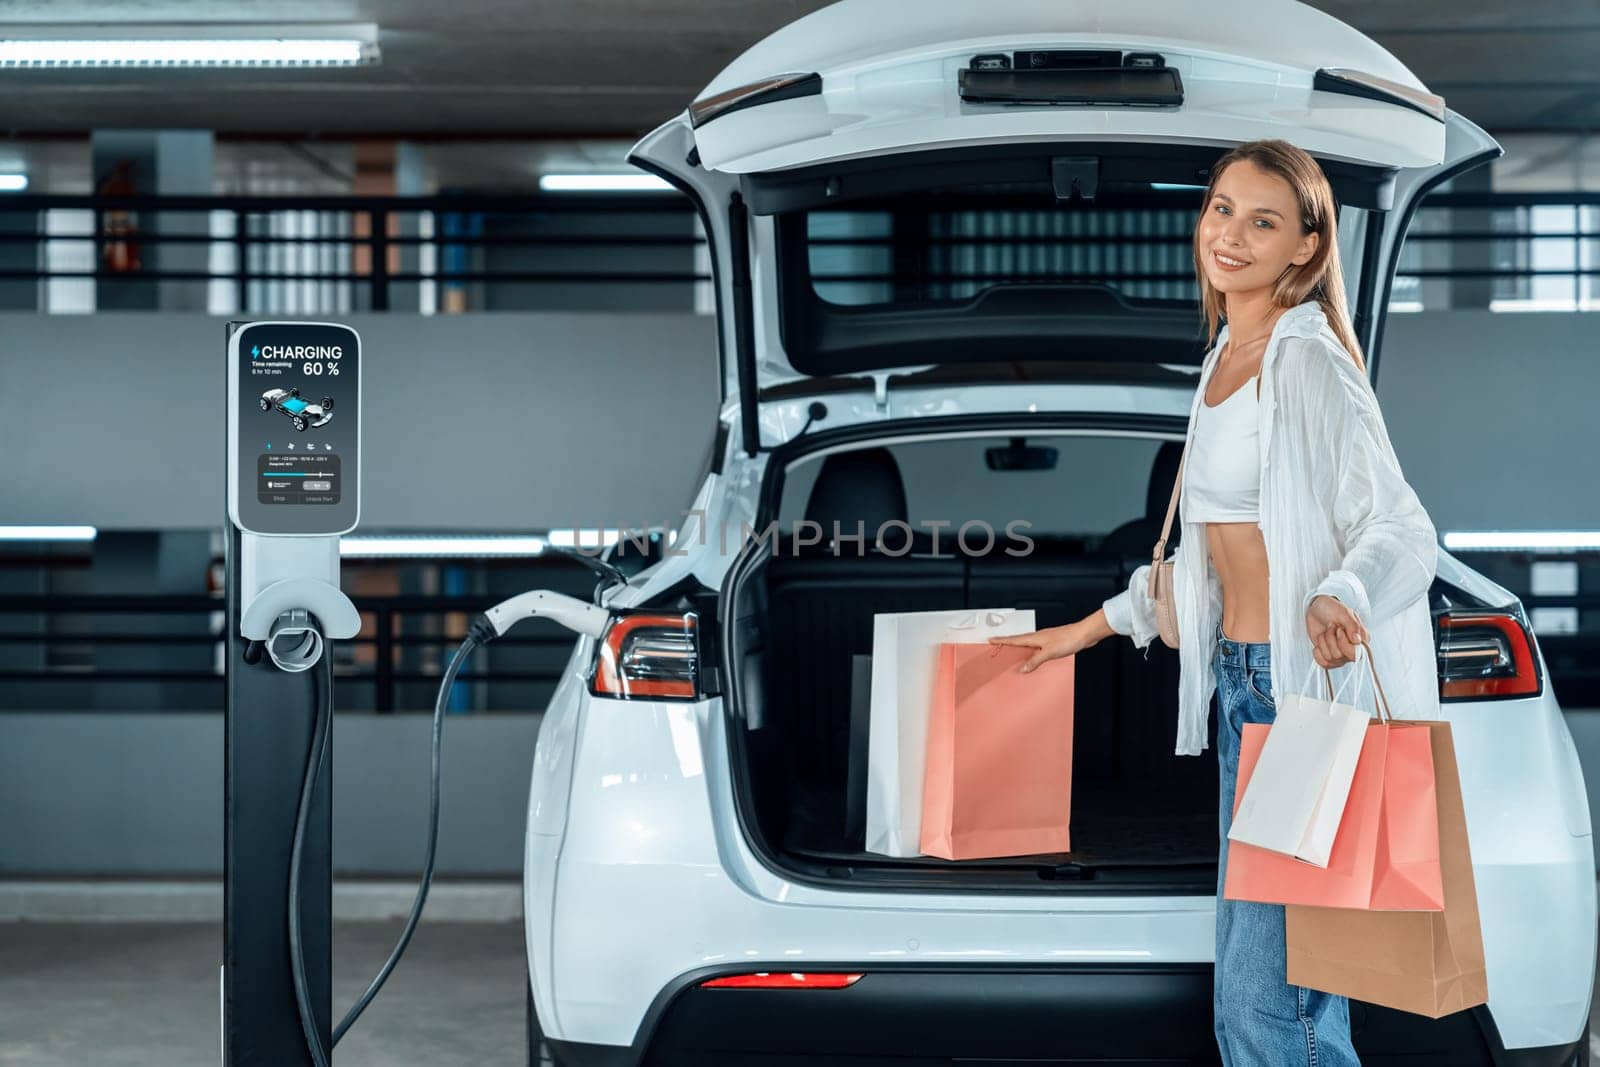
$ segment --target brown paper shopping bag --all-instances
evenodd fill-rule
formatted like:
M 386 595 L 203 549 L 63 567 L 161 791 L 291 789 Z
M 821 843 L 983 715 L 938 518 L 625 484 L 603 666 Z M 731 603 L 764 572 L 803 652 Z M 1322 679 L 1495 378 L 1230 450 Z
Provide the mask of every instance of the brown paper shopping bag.
M 1476 893 L 1459 776 L 1449 722 L 1415 720 L 1430 731 L 1435 772 L 1444 911 L 1374 911 L 1295 905 L 1286 906 L 1287 982 L 1435 1018 L 1488 1002 L 1487 980 Z

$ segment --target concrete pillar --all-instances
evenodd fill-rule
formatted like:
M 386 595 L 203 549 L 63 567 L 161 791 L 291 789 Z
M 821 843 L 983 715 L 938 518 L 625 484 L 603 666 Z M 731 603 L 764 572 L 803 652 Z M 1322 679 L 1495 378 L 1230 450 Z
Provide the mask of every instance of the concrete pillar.
M 422 147 L 414 142 L 400 141 L 395 146 L 393 190 L 396 196 L 424 196 L 430 192 L 426 169 L 426 157 Z M 410 312 L 432 312 L 434 300 L 431 290 L 425 299 L 423 293 L 424 286 L 414 281 L 391 286 L 391 310 Z M 394 257 L 398 271 L 410 274 L 418 272 L 422 263 L 421 246 L 415 243 L 404 243 L 397 247 Z M 419 214 L 410 212 L 398 215 L 392 223 L 392 234 L 412 240 L 422 235 L 422 220 Z
M 193 595 L 206 591 L 210 531 L 102 530 L 96 541 L 87 586 L 97 594 L 158 595 Z M 220 709 L 221 683 L 187 682 L 129 681 L 99 684 L 93 689 L 92 708 L 103 710 L 153 710 Z M 163 670 L 204 671 L 212 667 L 213 655 L 205 645 L 147 645 L 91 642 L 91 656 L 96 670 L 142 672 Z M 129 613 L 97 617 L 92 632 L 148 633 L 203 635 L 211 632 L 210 622 L 204 615 L 142 614 Z
M 125 241 L 108 241 L 101 266 L 125 268 L 126 279 L 107 280 L 98 285 L 97 308 L 101 310 L 155 309 L 201 311 L 207 309 L 207 285 L 202 281 L 157 282 L 139 275 L 158 270 L 205 271 L 210 253 L 207 243 L 155 244 L 138 239 L 139 232 L 208 235 L 210 222 L 204 213 L 140 213 L 130 218 L 114 215 L 106 220 L 106 230 L 115 232 L 124 223 L 133 227 Z M 213 190 L 213 133 L 202 130 L 95 130 L 91 137 L 91 158 L 94 189 L 105 192 L 130 191 L 136 195 L 210 195 Z
M 355 145 L 355 173 L 351 193 L 356 196 L 393 196 L 396 190 L 396 141 L 362 141 Z M 381 295 L 374 284 L 366 283 L 356 295 L 355 308 L 362 310 L 378 310 L 378 303 L 386 304 L 385 309 L 398 307 L 392 286 Z M 363 244 L 355 247 L 353 273 L 360 275 L 375 274 L 376 263 L 372 246 Z M 354 236 L 361 237 L 373 236 L 374 232 L 371 217 L 362 211 L 352 220 Z M 400 269 L 395 247 L 390 246 L 384 257 L 387 272 L 392 273 Z M 389 218 L 385 233 L 394 234 L 394 218 Z
M 38 310 L 39 282 L 27 279 L 2 279 L 0 283 L 0 310 Z M 0 270 L 34 270 L 42 261 L 42 246 L 29 241 L 0 241 Z M 0 234 L 36 235 L 42 231 L 43 217 L 41 212 L 0 211 Z M 0 171 L 26 173 L 23 156 L 0 153 Z M 0 203 L 9 194 L 0 193 Z
M 1489 277 L 1465 277 L 1445 280 L 1448 287 L 1447 302 L 1442 304 L 1427 303 L 1427 307 L 1471 308 L 1488 309 L 1493 295 L 1493 279 Z M 1487 270 L 1493 266 L 1492 243 L 1488 241 L 1462 241 L 1443 244 L 1448 262 L 1453 269 Z M 1449 211 L 1449 229 L 1455 232 L 1489 232 L 1492 227 L 1492 211 L 1486 208 L 1459 208 Z M 1492 167 L 1485 165 L 1451 179 L 1450 186 L 1452 192 L 1492 192 Z

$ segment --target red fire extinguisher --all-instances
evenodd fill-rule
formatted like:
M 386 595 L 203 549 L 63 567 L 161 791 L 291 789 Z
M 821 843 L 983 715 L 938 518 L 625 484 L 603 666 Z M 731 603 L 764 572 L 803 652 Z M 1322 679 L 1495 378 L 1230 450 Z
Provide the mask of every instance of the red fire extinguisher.
M 109 208 L 102 213 L 102 238 L 101 267 L 106 271 L 118 273 L 139 272 L 142 268 L 139 245 L 136 238 L 138 228 L 136 212 L 123 208 Z M 103 196 L 133 196 L 138 191 L 132 177 L 132 163 L 124 160 L 117 163 L 112 173 L 102 180 L 97 191 Z

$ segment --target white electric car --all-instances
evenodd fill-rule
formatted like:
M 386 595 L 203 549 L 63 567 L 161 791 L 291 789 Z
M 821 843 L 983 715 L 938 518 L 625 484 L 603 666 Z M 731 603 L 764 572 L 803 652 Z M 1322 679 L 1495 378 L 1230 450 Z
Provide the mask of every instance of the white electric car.
M 1402 239 L 1420 198 L 1443 181 L 1500 155 L 1498 143 L 1442 103 L 1387 51 L 1340 21 L 1291 0 L 1081 0 L 842 0 L 776 32 L 731 62 L 690 107 L 640 140 L 629 158 L 694 199 L 712 251 L 723 403 L 704 480 L 666 557 L 609 592 L 605 633 L 580 637 L 544 716 L 531 783 L 525 865 L 530 1047 L 564 1065 L 1216 1063 L 1211 996 L 1219 800 L 1214 742 L 1200 757 L 1175 757 L 1176 654 L 1112 638 L 1078 656 L 1072 853 L 999 860 L 895 859 L 862 850 L 860 673 L 877 611 L 1031 607 L 1041 628 L 1082 616 L 1125 585 L 1156 539 L 1204 348 L 1189 242 L 1210 165 L 1235 142 L 1283 136 L 1317 157 L 1338 195 L 1341 248 L 1354 324 L 1375 374 Z M 1585 1065 L 1598 927 L 1591 828 L 1580 763 L 1518 600 L 1442 551 L 1432 593 L 1442 700 L 1458 752 L 1488 967 L 1488 1006 L 1434 1020 L 1354 1003 L 1354 1039 L 1367 1065 Z M 1007 527 L 1027 519 L 1025 547 Z

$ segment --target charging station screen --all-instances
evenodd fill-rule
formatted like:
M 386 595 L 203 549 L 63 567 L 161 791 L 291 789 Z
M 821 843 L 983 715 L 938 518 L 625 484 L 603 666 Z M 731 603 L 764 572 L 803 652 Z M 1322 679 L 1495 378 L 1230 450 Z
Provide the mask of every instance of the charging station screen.
M 266 534 L 320 534 L 344 532 L 356 524 L 358 509 L 358 477 L 359 342 L 354 330 L 331 324 L 264 323 L 244 326 L 236 333 L 232 347 L 235 353 L 236 510 L 242 528 Z

